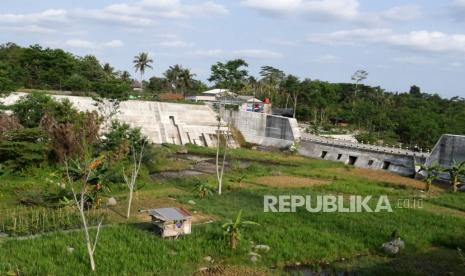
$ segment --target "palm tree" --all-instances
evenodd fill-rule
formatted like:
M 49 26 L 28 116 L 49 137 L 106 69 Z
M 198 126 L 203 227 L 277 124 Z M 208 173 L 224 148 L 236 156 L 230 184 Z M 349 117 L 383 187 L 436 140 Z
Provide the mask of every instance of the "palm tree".
M 194 78 L 195 74 L 192 74 L 188 68 L 184 68 L 180 65 L 177 64 L 173 66 L 170 66 L 168 70 L 164 73 L 164 75 L 168 82 L 171 88 L 176 92 L 177 92 L 181 91 L 184 95 L 186 94 L 186 90 L 192 86 L 193 76 Z
M 103 67 L 103 71 L 104 71 L 106 75 L 110 77 L 114 75 L 114 69 L 109 63 L 105 63 Z
M 130 77 L 131 77 L 129 72 L 127 71 L 123 71 L 120 76 L 121 80 L 128 82 L 130 81 Z
M 135 69 L 136 72 L 140 71 L 140 75 L 141 89 L 143 92 L 143 76 L 145 72 L 146 69 L 148 68 L 152 69 L 152 66 L 149 64 L 153 63 L 153 60 L 148 57 L 148 53 L 141 52 L 143 53 L 139 53 L 139 55 L 135 56 L 133 61 Z
M 170 88 L 177 92 L 181 85 L 181 77 L 183 69 L 181 65 L 175 64 L 177 65 L 171 66 L 165 71 L 164 75 L 169 84 Z
M 180 79 L 182 87 L 183 87 L 183 95 L 185 96 L 188 89 L 192 87 L 193 76 L 194 78 L 195 74 L 191 73 L 190 70 L 191 69 L 186 68 L 181 71 Z
M 429 167 L 425 165 L 421 164 L 419 173 L 420 172 L 424 171 L 426 174 L 425 178 L 424 176 L 425 186 L 425 191 L 427 192 L 429 191 L 433 181 L 437 179 L 439 177 L 439 173 L 443 171 L 444 169 L 437 163 L 435 163 L 430 166 Z
M 446 169 L 445 171 L 449 173 L 450 178 L 450 182 L 454 192 L 457 192 L 458 188 L 458 184 L 460 184 L 460 177 L 464 175 L 465 175 L 465 161 L 460 162 L 456 162 L 454 159 L 452 166 L 451 167 Z
M 240 231 L 244 226 L 251 225 L 259 225 L 258 223 L 251 221 L 241 221 L 242 211 L 243 210 L 240 210 L 234 222 L 231 220 L 223 224 L 222 228 L 225 230 L 225 236 L 226 234 L 229 238 L 229 244 L 232 250 L 236 250 L 237 246 L 237 241 L 241 239 L 241 235 Z

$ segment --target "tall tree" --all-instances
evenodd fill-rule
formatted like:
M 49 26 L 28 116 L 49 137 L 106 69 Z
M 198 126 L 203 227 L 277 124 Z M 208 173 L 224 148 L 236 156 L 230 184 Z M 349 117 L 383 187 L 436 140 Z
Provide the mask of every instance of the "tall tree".
M 207 81 L 214 82 L 216 87 L 219 88 L 230 89 L 234 91 L 240 91 L 243 87 L 245 83 L 246 79 L 248 75 L 248 71 L 243 68 L 249 66 L 244 60 L 240 59 L 236 59 L 234 60 L 230 60 L 225 63 L 219 62 L 211 66 L 211 75 Z
M 299 94 L 301 90 L 300 84 L 300 80 L 296 76 L 292 75 L 288 75 L 284 80 L 282 83 L 282 87 L 284 91 L 289 94 L 293 102 L 293 108 L 294 106 L 293 114 L 293 118 L 297 117 L 296 116 L 296 112 L 298 104 L 298 100 Z
M 141 90 L 143 91 L 143 76 L 145 72 L 146 69 L 148 68 L 152 69 L 153 68 L 151 65 L 153 62 L 153 60 L 149 58 L 148 53 L 142 52 L 138 54 L 140 55 L 135 56 L 133 61 L 136 73 L 139 71 L 140 73 Z
M 271 66 L 262 66 L 261 69 L 260 74 L 262 77 L 260 81 L 263 85 L 262 87 L 266 90 L 265 92 L 268 97 L 274 102 L 274 97 L 275 99 L 278 95 L 279 89 L 280 89 L 280 85 L 283 81 L 286 75 L 283 71 L 278 69 Z

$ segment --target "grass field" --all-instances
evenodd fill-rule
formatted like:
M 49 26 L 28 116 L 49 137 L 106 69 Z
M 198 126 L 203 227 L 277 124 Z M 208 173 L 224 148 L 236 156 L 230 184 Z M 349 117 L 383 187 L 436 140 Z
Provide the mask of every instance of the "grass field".
M 226 182 L 223 196 L 214 195 L 204 199 L 198 198 L 193 190 L 194 179 L 190 177 L 148 181 L 135 197 L 133 217 L 128 222 L 120 215 L 125 211 L 126 194 L 123 188 L 114 189 L 109 195 L 116 197 L 120 204 L 108 212 L 108 223 L 102 230 L 96 253 L 97 275 L 190 275 L 194 273 L 226 275 L 263 275 L 287 272 L 298 274 L 309 270 L 313 271 L 354 272 L 367 275 L 465 275 L 465 265 L 456 248 L 465 248 L 465 195 L 450 193 L 436 186 L 429 195 L 419 190 L 424 186 L 421 182 L 380 171 L 359 170 L 339 163 L 310 159 L 274 152 L 261 152 L 240 149 L 230 151 L 229 168 L 224 178 Z M 26 239 L 0 238 L 0 273 L 17 270 L 23 275 L 83 275 L 90 273 L 81 231 L 51 233 Z M 392 213 L 310 213 L 301 208 L 294 213 L 263 213 L 263 195 L 329 195 L 387 195 L 394 209 Z M 145 216 L 138 214 L 138 208 L 182 206 L 194 213 L 195 223 L 192 234 L 176 240 L 164 240 L 153 234 Z M 14 190 L 44 187 L 47 173 L 36 172 L 38 176 L 6 177 L 0 180 L 0 209 L 18 208 Z M 221 226 L 226 219 L 233 218 L 241 208 L 244 212 L 244 219 L 258 222 L 261 226 L 252 226 L 243 231 L 243 237 L 236 252 L 230 250 Z M 378 248 L 388 240 L 395 229 L 406 243 L 406 249 L 395 257 L 384 256 Z M 423 208 L 396 208 L 397 199 L 423 199 Z M 257 262 L 250 261 L 251 244 L 270 245 L 270 252 L 261 252 Z M 214 150 L 202 148 L 189 148 L 189 152 L 206 156 L 214 154 Z M 214 186 L 215 176 L 206 174 L 197 178 Z M 245 166 L 233 165 L 243 161 L 249 165 Z M 203 260 L 210 255 L 214 262 Z M 202 273 L 198 272 L 200 268 L 209 268 Z M 71 254 L 67 248 L 75 248 Z

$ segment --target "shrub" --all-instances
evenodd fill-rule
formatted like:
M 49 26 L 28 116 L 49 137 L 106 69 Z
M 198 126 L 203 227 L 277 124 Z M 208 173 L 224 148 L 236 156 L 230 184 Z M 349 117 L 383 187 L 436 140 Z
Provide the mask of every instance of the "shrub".
M 47 136 L 43 131 L 37 128 L 27 128 L 25 129 L 18 129 L 4 133 L 0 139 L 0 163 L 10 170 L 17 171 L 29 166 L 36 166 L 47 160 L 47 156 L 50 150 Z
M 38 127 L 41 120 L 45 114 L 48 114 L 58 122 L 62 123 L 67 122 L 71 122 L 78 113 L 78 112 L 67 99 L 60 102 L 56 101 L 48 95 L 38 92 L 34 92 L 22 97 L 14 104 L 10 108 L 18 118 L 20 122 L 23 126 L 33 128 Z

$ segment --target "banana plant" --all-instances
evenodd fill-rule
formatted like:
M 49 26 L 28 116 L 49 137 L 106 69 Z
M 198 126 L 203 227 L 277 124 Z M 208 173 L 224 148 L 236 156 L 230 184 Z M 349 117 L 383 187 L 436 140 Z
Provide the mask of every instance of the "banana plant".
M 241 236 L 241 231 L 245 226 L 252 225 L 259 225 L 258 223 L 251 221 L 242 221 L 241 219 L 243 210 L 240 210 L 236 217 L 234 221 L 230 220 L 223 224 L 222 228 L 224 229 L 224 233 L 229 239 L 229 245 L 232 250 L 236 250 L 237 246 L 237 242 L 241 239 L 242 235 Z
M 425 164 L 420 165 L 420 169 L 419 172 L 425 172 L 424 183 L 425 181 L 425 191 L 428 192 L 433 182 L 438 178 L 440 173 L 444 171 L 444 168 L 440 166 L 437 162 L 436 162 L 431 165 L 432 166 L 423 165 Z
M 451 186 L 452 186 L 453 191 L 456 192 L 458 191 L 458 184 L 460 184 L 460 177 L 465 175 L 465 161 L 460 162 L 456 162 L 454 159 L 452 166 L 451 167 L 446 169 L 445 171 L 449 173 Z

